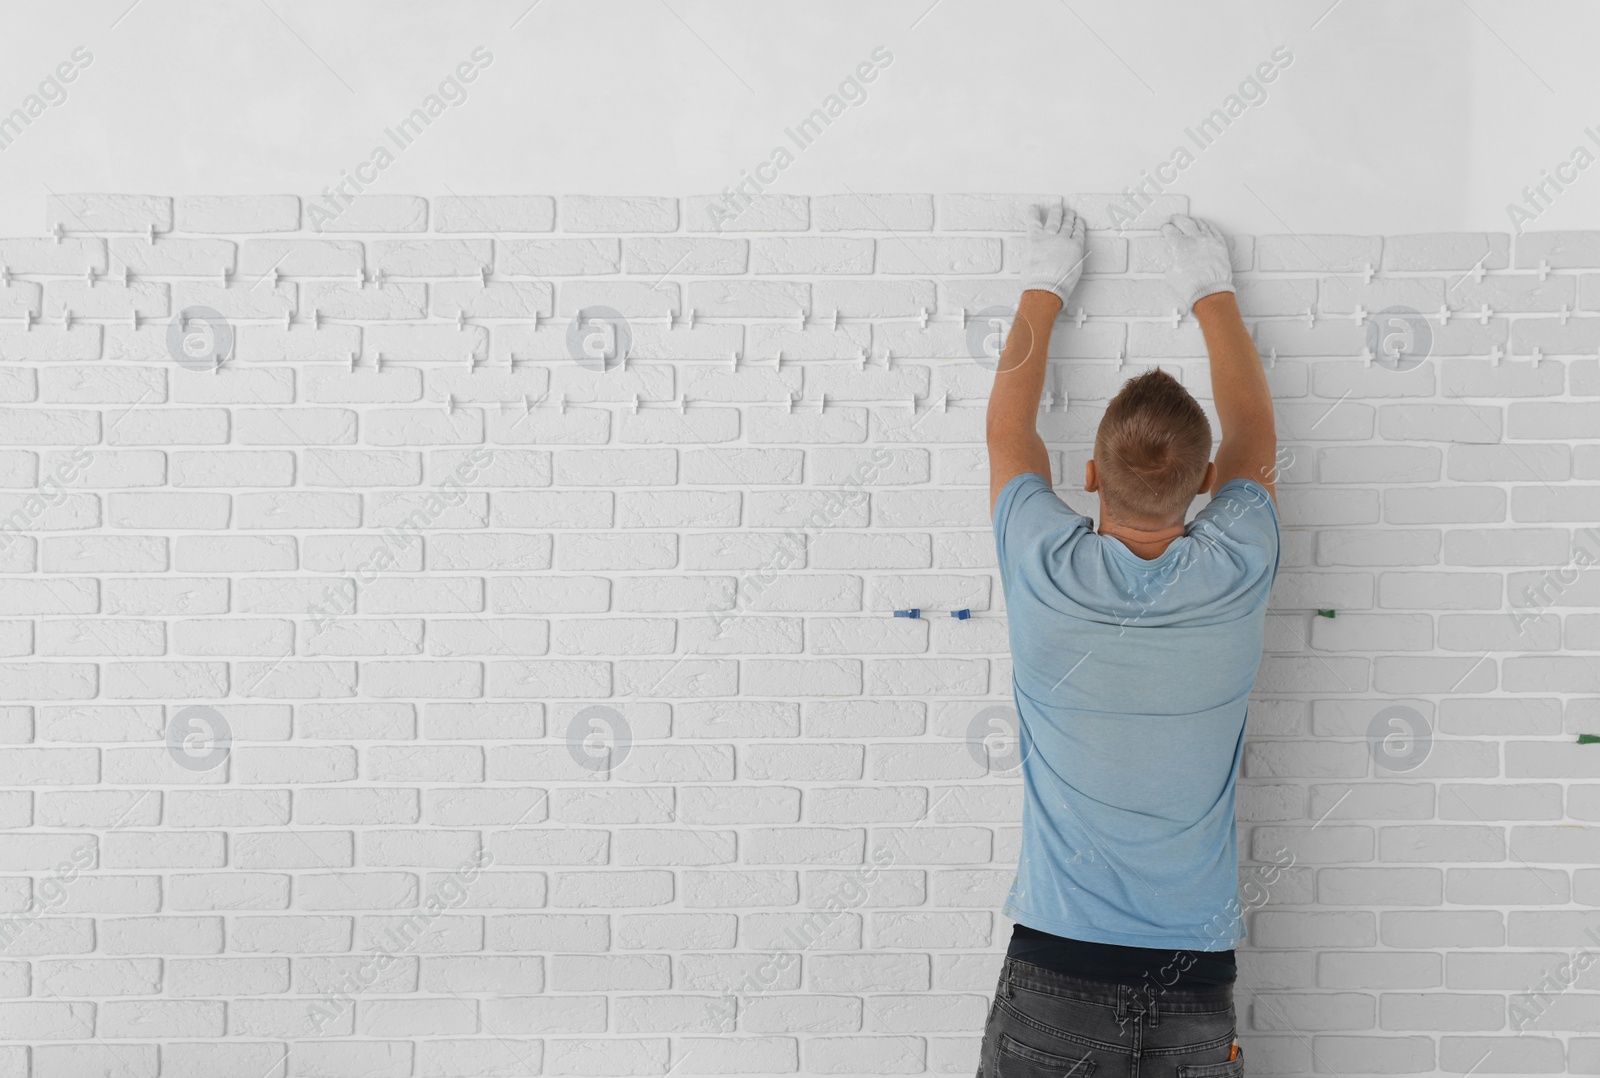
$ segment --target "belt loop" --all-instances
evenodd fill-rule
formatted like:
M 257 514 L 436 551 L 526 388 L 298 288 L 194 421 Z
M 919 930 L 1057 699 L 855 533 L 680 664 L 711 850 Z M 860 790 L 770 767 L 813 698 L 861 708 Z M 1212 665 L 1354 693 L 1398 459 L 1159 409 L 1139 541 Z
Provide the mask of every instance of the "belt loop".
M 1158 993 L 1149 993 L 1148 1025 L 1153 1028 L 1159 1024 L 1159 1004 Z
M 1128 1007 L 1128 998 L 1131 993 L 1129 987 L 1123 984 L 1116 984 L 1117 992 L 1116 1015 L 1120 1024 L 1126 1021 Z

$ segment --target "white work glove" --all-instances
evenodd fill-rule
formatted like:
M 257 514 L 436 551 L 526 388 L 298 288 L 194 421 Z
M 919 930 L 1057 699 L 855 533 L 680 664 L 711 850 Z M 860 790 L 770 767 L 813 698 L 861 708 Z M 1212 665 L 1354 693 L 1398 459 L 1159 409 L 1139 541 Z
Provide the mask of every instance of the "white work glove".
M 1072 211 L 1059 204 L 1049 205 L 1033 205 L 1027 212 L 1027 243 L 1022 282 L 1022 290 L 1041 290 L 1051 292 L 1060 298 L 1064 305 L 1081 275 L 1086 253 L 1086 231 L 1082 219 Z
M 1186 311 L 1192 308 L 1195 302 L 1208 295 L 1219 292 L 1234 292 L 1230 253 L 1226 240 L 1215 226 L 1203 220 L 1177 213 L 1160 230 L 1169 247 L 1171 262 L 1166 274 L 1167 281 Z

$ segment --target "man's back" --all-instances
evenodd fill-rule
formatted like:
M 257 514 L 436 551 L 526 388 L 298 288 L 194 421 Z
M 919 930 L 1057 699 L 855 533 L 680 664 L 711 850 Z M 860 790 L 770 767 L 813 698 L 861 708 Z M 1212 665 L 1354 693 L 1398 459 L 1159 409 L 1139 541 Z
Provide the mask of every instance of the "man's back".
M 1022 924 L 1067 938 L 1135 947 L 1229 950 L 1244 931 L 1238 914 L 1234 782 L 1242 746 L 1246 701 L 1260 661 L 1266 602 L 1279 562 L 1278 517 L 1266 489 L 1248 479 L 1229 480 L 1160 556 L 1146 560 L 1066 506 L 1039 473 L 1022 473 L 1008 483 L 995 504 L 994 524 L 1011 637 L 1014 688 L 1021 726 L 1025 794 L 1023 844 L 1015 883 L 1004 913 Z
M 1086 224 L 1064 206 L 1047 204 L 1029 210 L 1018 311 L 998 359 L 986 419 L 991 501 L 1013 653 L 1013 688 L 1021 723 L 1025 801 L 1018 875 L 1004 913 L 1017 920 L 985 1028 L 980 1078 L 1006 1073 L 1199 1073 L 1234 1078 L 1242 1074 L 1231 988 L 1237 974 L 1233 943 L 1242 937 L 1233 798 L 1248 696 L 1260 658 L 1265 606 L 1278 563 L 1276 422 L 1264 368 L 1235 299 L 1229 245 L 1214 225 L 1179 213 L 1161 227 L 1169 262 L 1164 275 L 1181 312 L 1192 312 L 1205 339 L 1220 445 L 1198 400 L 1159 366 L 1128 379 L 1108 402 L 1084 469 L 1084 492 L 1099 495 L 1100 531 L 1053 494 L 1049 451 L 1036 428 L 1053 332 L 1088 258 Z M 1195 520 L 1185 523 L 1196 495 L 1214 494 Z

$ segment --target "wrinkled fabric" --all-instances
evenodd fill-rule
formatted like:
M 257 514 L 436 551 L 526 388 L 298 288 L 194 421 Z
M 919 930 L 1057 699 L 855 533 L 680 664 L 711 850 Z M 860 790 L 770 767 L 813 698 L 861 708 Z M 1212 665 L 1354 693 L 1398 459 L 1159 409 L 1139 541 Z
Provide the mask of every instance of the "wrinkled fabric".
M 1009 625 L 1024 795 L 1023 834 L 1017 874 L 1003 913 L 1017 922 L 1067 938 L 1139 947 L 1228 950 L 1245 936 L 1238 886 L 1235 782 L 1243 746 L 1247 701 L 1260 662 L 1267 600 L 1279 565 L 1279 520 L 1274 502 L 1263 486 L 1245 478 L 1229 479 L 1160 556 L 1146 561 L 1115 539 L 1095 533 L 1093 520 L 1068 508 L 1038 472 L 1013 477 L 996 501 L 993 522 Z

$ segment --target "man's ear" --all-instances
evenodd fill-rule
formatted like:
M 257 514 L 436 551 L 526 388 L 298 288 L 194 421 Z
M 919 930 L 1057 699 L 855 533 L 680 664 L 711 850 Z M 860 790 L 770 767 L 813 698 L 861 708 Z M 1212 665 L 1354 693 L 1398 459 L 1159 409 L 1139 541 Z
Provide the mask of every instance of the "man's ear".
M 1086 462 L 1085 469 L 1085 481 L 1084 490 L 1088 492 L 1096 492 L 1098 489 L 1098 478 L 1095 463 L 1092 458 Z
M 1207 468 L 1197 493 L 1205 493 L 1211 490 L 1217 476 L 1217 470 L 1214 462 L 1208 462 Z

